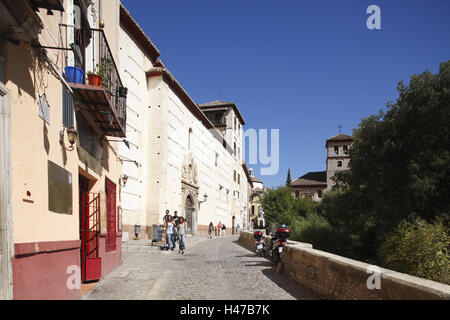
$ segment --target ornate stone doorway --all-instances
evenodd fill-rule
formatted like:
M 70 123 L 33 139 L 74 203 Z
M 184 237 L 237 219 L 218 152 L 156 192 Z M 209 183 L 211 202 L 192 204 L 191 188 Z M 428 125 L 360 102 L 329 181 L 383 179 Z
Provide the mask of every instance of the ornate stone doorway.
M 187 224 L 189 233 L 195 235 L 197 230 L 198 195 L 199 191 L 197 173 L 197 167 L 195 162 L 192 156 L 187 156 L 184 161 L 183 168 L 181 183 L 182 188 L 181 192 L 182 198 L 181 208 L 184 210 L 182 214 L 186 219 Z

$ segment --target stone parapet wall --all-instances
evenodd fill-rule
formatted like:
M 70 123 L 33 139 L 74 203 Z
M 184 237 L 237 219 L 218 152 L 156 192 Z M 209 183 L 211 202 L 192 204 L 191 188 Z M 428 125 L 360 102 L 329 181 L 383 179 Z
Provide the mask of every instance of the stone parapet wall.
M 289 240 L 283 251 L 281 266 L 278 270 L 304 288 L 324 299 L 355 300 L 421 300 L 450 299 L 450 286 L 425 279 L 370 265 L 366 263 L 350 259 L 311 248 L 312 245 Z M 241 231 L 239 239 L 241 244 L 251 250 L 255 250 L 255 243 L 252 232 L 246 231 Z M 379 288 L 369 289 L 367 284 L 377 285 L 376 278 L 379 271 Z M 269 245 L 270 237 L 265 236 L 265 242 Z

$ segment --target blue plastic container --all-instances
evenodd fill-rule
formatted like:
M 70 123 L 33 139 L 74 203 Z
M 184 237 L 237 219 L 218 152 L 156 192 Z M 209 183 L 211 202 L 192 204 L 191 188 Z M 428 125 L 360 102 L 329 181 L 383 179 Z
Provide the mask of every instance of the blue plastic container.
M 65 78 L 67 82 L 74 83 L 83 84 L 84 82 L 84 71 L 79 68 L 69 66 L 64 68 L 65 72 Z

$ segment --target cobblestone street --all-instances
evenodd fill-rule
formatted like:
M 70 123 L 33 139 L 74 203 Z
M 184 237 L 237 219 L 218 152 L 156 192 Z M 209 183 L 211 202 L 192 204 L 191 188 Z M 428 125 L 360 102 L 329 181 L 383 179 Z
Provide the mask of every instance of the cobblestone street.
M 298 286 L 275 272 L 276 266 L 266 259 L 257 256 L 251 251 L 243 247 L 239 244 L 237 236 L 228 236 L 220 238 L 211 239 L 200 237 L 188 237 L 187 242 L 187 249 L 184 255 L 179 254 L 178 250 L 171 252 L 163 251 L 146 243 L 133 244 L 133 240 L 123 245 L 123 260 L 121 265 L 84 296 L 83 299 L 94 299 L 169 300 L 173 299 L 182 300 L 276 300 L 315 299 L 315 297 L 307 293 Z

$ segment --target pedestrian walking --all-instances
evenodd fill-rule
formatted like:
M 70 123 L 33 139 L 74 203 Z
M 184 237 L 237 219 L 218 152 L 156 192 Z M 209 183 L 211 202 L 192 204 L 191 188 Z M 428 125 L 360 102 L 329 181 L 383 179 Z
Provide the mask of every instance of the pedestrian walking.
M 167 226 L 168 218 L 172 216 L 170 216 L 170 211 L 168 210 L 166 210 L 166 212 L 163 218 L 163 222 L 165 233 L 164 231 L 165 240 L 165 244 L 163 245 L 169 244 L 168 239 L 166 231 L 167 231 Z
M 169 251 L 173 251 L 174 250 L 173 243 L 173 238 L 176 231 L 176 227 L 174 222 L 172 216 L 168 216 L 167 221 L 166 236 L 168 240 L 168 249 Z
M 208 233 L 211 240 L 212 239 L 212 235 L 214 231 L 214 227 L 213 222 L 210 222 L 208 229 Z
M 238 222 L 236 229 L 236 233 L 239 234 L 240 230 L 240 225 Z
M 178 231 L 179 241 L 179 253 L 184 254 L 186 247 L 185 248 L 186 240 L 186 225 L 184 217 L 179 217 L 179 222 L 177 227 Z
M 223 226 L 221 222 L 219 221 L 217 228 L 218 230 L 218 236 L 221 236 L 222 234 L 222 226 Z
M 222 224 L 222 235 L 225 235 L 226 233 L 226 228 L 225 224 Z
M 178 212 L 176 211 L 174 211 L 173 222 L 174 220 L 175 228 L 176 226 L 175 232 L 173 236 L 173 245 L 174 251 L 176 248 L 176 243 L 179 239 L 178 238 L 177 226 L 178 228 L 179 219 Z

